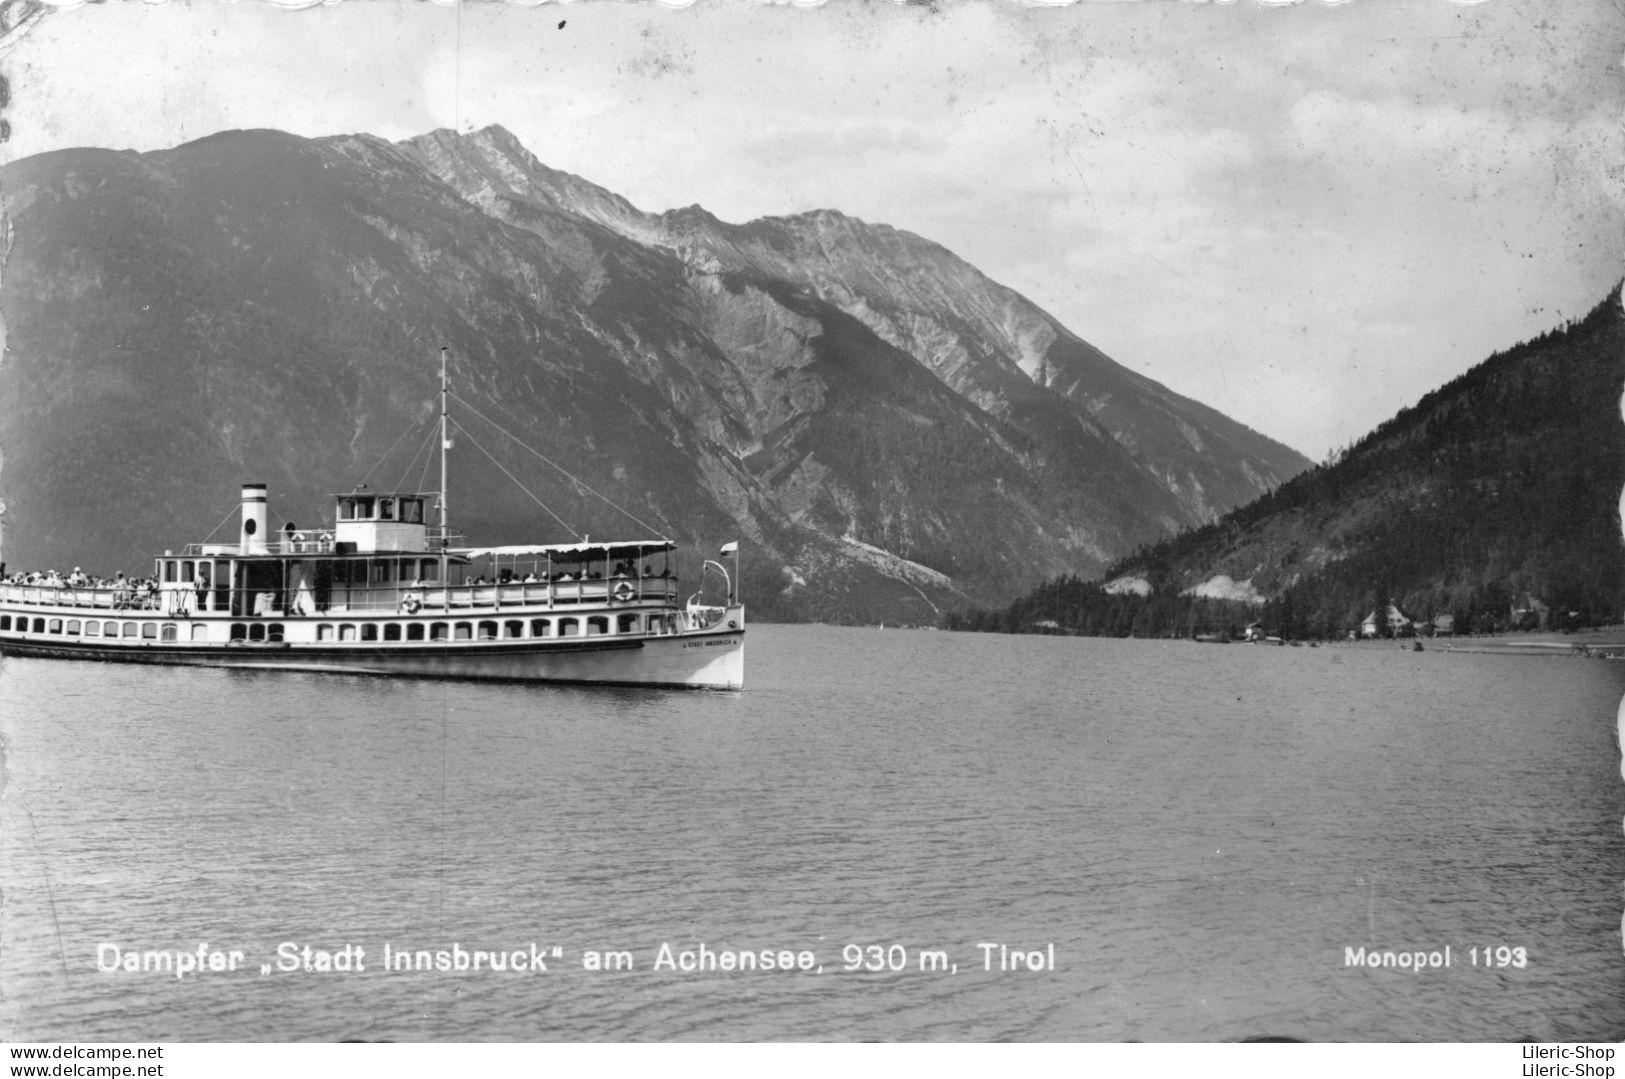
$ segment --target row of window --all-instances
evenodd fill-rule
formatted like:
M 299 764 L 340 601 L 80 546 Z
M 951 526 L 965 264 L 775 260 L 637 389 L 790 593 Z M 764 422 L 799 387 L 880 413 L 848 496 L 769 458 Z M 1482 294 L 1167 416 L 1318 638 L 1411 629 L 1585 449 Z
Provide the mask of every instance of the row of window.
M 424 499 L 416 497 L 362 497 L 342 498 L 338 504 L 338 521 L 361 520 L 398 521 L 411 524 L 423 523 Z
M 317 641 L 436 641 L 503 640 L 608 635 L 611 631 L 612 618 L 606 614 L 583 618 L 572 617 L 443 622 L 406 622 L 321 624 L 317 628 Z M 660 632 L 665 626 L 665 616 L 658 614 L 644 616 L 634 612 L 613 616 L 614 633 Z
M 134 638 L 169 641 L 177 640 L 178 626 L 173 623 L 104 621 L 34 617 L 31 625 L 28 616 L 0 615 L 0 631 L 32 632 L 38 634 L 50 634 L 112 638 Z M 197 631 L 206 627 L 196 626 L 193 632 L 194 639 L 203 639 Z
M 317 627 L 317 641 L 435 641 L 504 640 L 607 635 L 611 630 L 611 616 L 601 615 L 584 618 L 572 617 L 420 623 L 408 622 L 322 624 Z M 178 640 L 179 628 L 175 623 L 104 621 L 36 617 L 0 615 L 0 632 L 9 631 L 107 638 L 134 638 L 172 642 Z M 283 623 L 235 622 L 230 627 L 230 640 L 282 642 L 286 636 Z M 626 613 L 614 616 L 614 633 L 660 632 L 669 628 L 665 615 Z M 195 641 L 207 641 L 207 624 L 193 623 L 190 638 Z
M 385 558 L 365 559 L 357 558 L 302 563 L 302 567 L 312 580 L 320 581 L 324 572 L 332 585 L 338 587 L 413 581 L 436 583 L 439 578 L 439 564 L 437 559 L 405 558 Z M 167 583 L 191 583 L 201 577 L 206 587 L 213 587 L 213 579 L 217 576 L 222 587 L 227 583 L 227 564 L 222 560 L 217 575 L 212 568 L 214 561 L 206 559 L 163 559 L 162 564 L 162 580 Z

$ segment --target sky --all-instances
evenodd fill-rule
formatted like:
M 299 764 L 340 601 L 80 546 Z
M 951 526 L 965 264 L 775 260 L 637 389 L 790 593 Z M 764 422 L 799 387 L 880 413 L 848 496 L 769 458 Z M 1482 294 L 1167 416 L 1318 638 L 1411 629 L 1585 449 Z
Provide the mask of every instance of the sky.
M 827 207 L 935 240 L 1038 304 L 1113 358 L 1319 460 L 1491 354 L 1589 312 L 1625 274 L 1625 1 L 1415 0 L 1196 3 L 1179 0 L 1041 5 L 1004 0 L 790 3 L 696 0 L 685 7 L 609 0 L 527 4 L 354 1 L 299 7 L 261 1 L 113 2 L 56 8 L 0 39 L 0 67 L 13 86 L 5 161 L 66 146 L 160 149 L 230 128 L 270 127 L 310 136 L 366 131 L 396 140 L 439 128 L 507 127 L 546 164 L 586 177 L 652 212 L 698 203 L 728 222 Z

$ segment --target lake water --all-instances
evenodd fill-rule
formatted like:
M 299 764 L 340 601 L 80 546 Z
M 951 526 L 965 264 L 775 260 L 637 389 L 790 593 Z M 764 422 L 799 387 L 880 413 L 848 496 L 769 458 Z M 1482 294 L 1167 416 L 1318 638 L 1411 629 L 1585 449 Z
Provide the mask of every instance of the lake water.
M 1279 648 L 759 625 L 750 632 L 746 691 L 738 694 L 569 689 L 0 659 L 0 724 L 6 773 L 0 804 L 0 1036 L 8 1040 L 602 1040 L 681 1039 L 1226 1040 L 1268 1035 L 1320 1040 L 1618 1040 L 1625 1035 L 1625 961 L 1621 949 L 1625 799 L 1616 726 L 1625 662 L 1405 652 L 1394 646 Z M 814 971 L 653 969 L 665 943 L 675 963 L 701 952 L 812 952 Z M 203 941 L 237 971 L 99 971 L 98 961 L 159 949 L 194 955 Z M 507 970 L 383 970 L 383 945 L 394 953 L 498 951 Z M 276 970 L 281 942 L 322 952 L 364 947 L 363 971 Z M 1443 952 L 1453 965 L 1415 971 L 1346 966 L 1347 949 Z M 631 952 L 631 971 L 583 970 L 587 951 Z M 1524 948 L 1525 965 L 1484 966 L 1498 948 Z

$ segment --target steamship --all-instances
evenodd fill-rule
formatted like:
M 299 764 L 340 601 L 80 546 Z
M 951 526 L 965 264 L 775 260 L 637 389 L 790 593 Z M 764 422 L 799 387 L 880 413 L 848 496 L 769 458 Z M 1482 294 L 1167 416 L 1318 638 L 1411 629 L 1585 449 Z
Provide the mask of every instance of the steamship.
M 0 584 L 0 653 L 16 656 L 382 675 L 732 689 L 743 688 L 744 610 L 737 591 L 737 542 L 700 564 L 701 583 L 713 568 L 722 578 L 723 603 L 702 604 L 703 587 L 683 602 L 671 559 L 678 545 L 664 538 L 484 547 L 459 546 L 446 524 L 445 449 L 449 447 L 442 354 L 441 409 L 441 492 L 352 490 L 334 496 L 333 528 L 269 530 L 266 486 L 243 485 L 237 542 L 193 544 L 155 559 L 152 581 L 146 586 L 74 587 L 68 584 Z M 439 502 L 440 524 L 431 528 L 426 514 Z

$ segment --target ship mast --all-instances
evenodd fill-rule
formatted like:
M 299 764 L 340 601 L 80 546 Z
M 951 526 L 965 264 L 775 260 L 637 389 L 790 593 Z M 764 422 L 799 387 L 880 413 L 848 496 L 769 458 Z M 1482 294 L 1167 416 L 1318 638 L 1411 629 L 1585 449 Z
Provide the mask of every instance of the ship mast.
M 448 394 L 447 371 L 447 360 L 448 348 L 443 346 L 440 352 L 440 439 L 441 443 L 440 464 L 440 524 L 444 538 L 448 519 L 447 496 L 447 451 L 450 446 L 448 427 L 447 398 Z
M 440 562 L 440 582 L 445 602 L 445 611 L 450 611 L 450 596 L 449 565 L 447 550 L 449 544 L 447 494 L 447 452 L 450 446 L 448 423 L 447 400 L 448 396 L 447 363 L 448 347 L 442 346 L 440 354 L 440 499 L 440 523 L 441 539 Z

